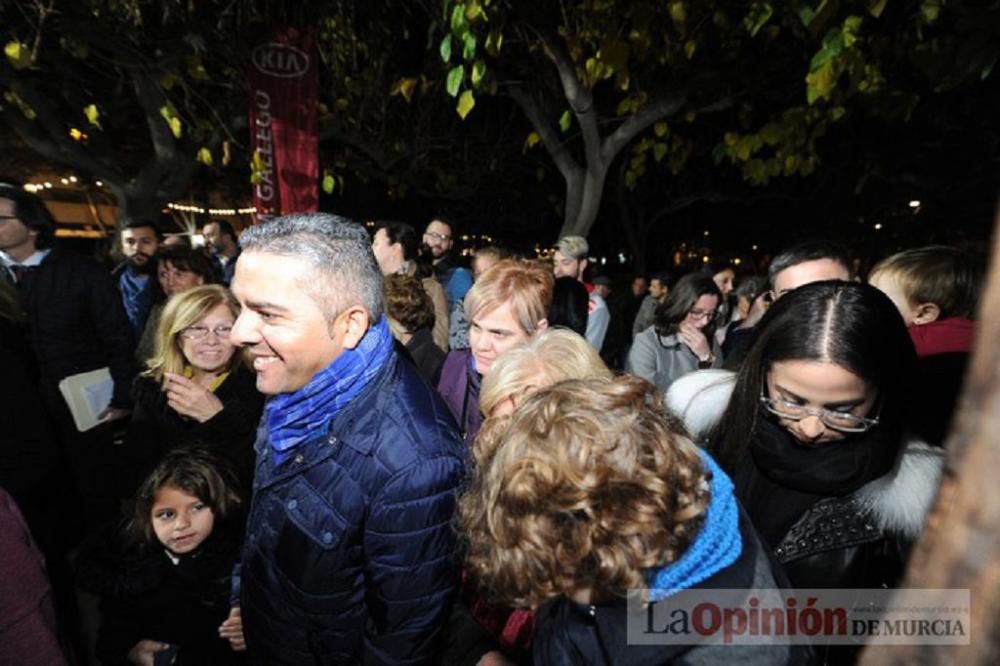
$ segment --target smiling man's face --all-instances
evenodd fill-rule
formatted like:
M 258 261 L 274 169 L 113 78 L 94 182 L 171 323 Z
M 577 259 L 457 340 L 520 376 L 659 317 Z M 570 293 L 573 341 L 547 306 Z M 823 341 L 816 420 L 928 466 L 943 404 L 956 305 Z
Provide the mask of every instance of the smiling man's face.
M 232 343 L 249 348 L 257 378 L 257 389 L 267 395 L 291 393 L 305 386 L 315 374 L 329 365 L 344 351 L 345 328 L 338 317 L 329 323 L 319 304 L 302 287 L 310 278 L 310 268 L 306 261 L 298 258 L 253 251 L 241 254 L 237 263 L 232 289 L 243 308 L 231 332 Z

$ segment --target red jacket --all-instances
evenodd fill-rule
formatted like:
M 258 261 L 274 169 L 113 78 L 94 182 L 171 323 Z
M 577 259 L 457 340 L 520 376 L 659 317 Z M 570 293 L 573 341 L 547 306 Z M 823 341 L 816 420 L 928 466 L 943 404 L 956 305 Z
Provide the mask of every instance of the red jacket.
M 971 354 L 974 335 L 975 322 L 971 320 L 960 318 L 948 318 L 921 325 L 911 325 L 908 329 L 919 359 L 938 354 L 961 352 Z

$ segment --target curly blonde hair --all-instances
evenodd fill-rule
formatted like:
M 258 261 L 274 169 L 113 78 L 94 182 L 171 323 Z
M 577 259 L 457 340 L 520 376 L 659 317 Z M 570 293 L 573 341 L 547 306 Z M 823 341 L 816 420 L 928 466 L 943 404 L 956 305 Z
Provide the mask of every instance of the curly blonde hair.
M 646 589 L 646 570 L 674 562 L 686 551 L 699 531 L 709 501 L 708 480 L 698 452 L 679 420 L 665 409 L 661 395 L 647 381 L 629 376 L 564 381 L 543 389 L 526 399 L 508 419 L 498 419 L 479 436 L 498 440 L 484 445 L 492 453 L 478 466 L 470 487 L 460 500 L 459 515 L 468 543 L 467 565 L 490 600 L 520 607 L 535 607 L 551 598 L 588 588 L 595 603 L 624 595 L 631 589 Z

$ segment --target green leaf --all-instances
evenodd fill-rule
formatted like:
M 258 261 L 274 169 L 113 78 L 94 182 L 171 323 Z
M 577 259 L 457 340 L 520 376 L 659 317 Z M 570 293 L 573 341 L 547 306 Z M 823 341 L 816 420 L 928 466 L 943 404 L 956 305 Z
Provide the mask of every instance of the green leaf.
M 478 0 L 467 0 L 465 7 L 465 14 L 466 18 L 469 22 L 473 22 L 482 15 L 484 17 L 482 6 Z
M 773 8 L 770 3 L 764 2 L 756 2 L 751 5 L 750 10 L 744 22 L 745 27 L 752 36 L 756 36 L 759 31 L 769 21 L 773 14 Z
M 570 128 L 572 120 L 571 114 L 569 110 L 564 111 L 559 120 L 559 124 L 561 131 L 566 132 Z
M 175 138 L 181 138 L 183 131 L 182 124 L 180 118 L 175 116 L 171 118 L 168 122 L 171 131 Z
M 27 45 L 17 41 L 10 41 L 5 46 L 5 53 L 12 66 L 16 69 L 20 70 L 29 67 L 31 63 L 31 52 Z
M 211 151 L 207 147 L 203 147 L 198 150 L 196 159 L 199 162 L 207 166 L 212 166 L 214 160 Z
M 470 61 L 475 58 L 477 41 L 476 36 L 470 32 L 465 34 L 463 41 L 463 60 Z
M 671 18 L 676 25 L 681 26 L 686 22 L 687 15 L 684 3 L 680 1 L 676 1 L 669 4 L 669 11 Z
M 667 153 L 667 144 L 660 142 L 654 144 L 653 154 L 656 162 L 660 162 Z
M 458 65 L 449 71 L 446 82 L 446 89 L 449 95 L 453 97 L 457 96 L 464 78 L 464 65 Z
M 486 63 L 482 60 L 476 60 L 473 64 L 471 70 L 470 77 L 473 87 L 478 88 L 478 87 L 486 73 Z
M 460 97 L 457 105 L 456 110 L 460 118 L 464 120 L 475 106 L 475 99 L 472 90 L 465 90 Z
M 850 48 L 858 40 L 857 33 L 861 27 L 863 20 L 860 16 L 853 15 L 847 17 L 844 22 L 842 31 L 843 43 L 845 47 Z
M 832 61 L 827 61 L 821 67 L 807 75 L 806 79 L 807 85 L 807 100 L 808 104 L 812 105 L 819 99 L 827 99 L 835 83 L 833 65 Z
M 665 136 L 668 132 L 668 125 L 666 121 L 661 121 L 654 124 L 654 133 L 656 137 L 661 138 Z
M 880 18 L 880 17 L 884 10 L 888 0 L 869 0 L 869 4 L 868 9 L 869 13 L 876 18 Z
M 452 33 L 458 36 L 460 36 L 468 31 L 468 22 L 466 18 L 464 5 L 460 4 L 456 4 L 452 11 L 450 26 Z
M 443 62 L 447 63 L 450 61 L 452 53 L 452 36 L 450 33 L 445 36 L 440 45 L 439 50 L 440 55 Z
M 192 79 L 199 81 L 205 81 L 210 80 L 206 69 L 199 59 L 193 59 L 188 66 L 188 72 Z
M 533 131 L 527 136 L 522 148 L 522 152 L 524 153 L 531 148 L 539 143 L 541 140 L 540 136 L 537 132 Z
M 494 31 L 490 31 L 487 35 L 485 47 L 487 51 L 490 55 L 495 57 L 498 56 L 503 42 L 503 35 L 499 29 Z
M 922 15 L 926 23 L 933 23 L 938 19 L 941 7 L 941 0 L 924 0 L 920 9 Z
M 782 137 L 782 129 L 780 125 L 776 123 L 767 123 L 760 131 L 760 136 L 763 142 L 770 146 L 778 145 Z
M 403 78 L 396 81 L 390 92 L 390 96 L 402 95 L 408 103 L 411 101 L 417 82 L 417 78 Z
M 101 128 L 100 119 L 100 113 L 96 105 L 97 104 L 90 104 L 83 108 L 84 114 L 91 125 Z
M 805 27 L 809 27 L 815 18 L 816 14 L 812 8 L 807 5 L 801 5 L 798 9 L 798 14 L 801 21 Z
M 321 184 L 323 191 L 327 194 L 332 194 L 335 188 L 336 184 L 336 180 L 333 175 L 329 172 L 325 170 L 322 180 Z
M 824 40 L 823 47 L 812 58 L 810 64 L 810 70 L 814 71 L 827 64 L 832 59 L 840 55 L 843 49 L 844 45 L 843 35 L 839 27 L 830 30 Z

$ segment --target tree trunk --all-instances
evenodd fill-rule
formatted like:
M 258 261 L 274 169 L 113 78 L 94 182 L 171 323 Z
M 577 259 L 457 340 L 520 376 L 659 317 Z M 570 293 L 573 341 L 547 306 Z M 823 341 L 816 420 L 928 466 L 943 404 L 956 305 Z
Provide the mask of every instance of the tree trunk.
M 929 518 L 927 527 L 910 562 L 904 586 L 914 588 L 957 588 L 971 590 L 971 623 L 965 630 L 971 641 L 968 646 L 903 645 L 868 647 L 863 654 L 861 663 L 865 666 L 920 663 L 935 664 L 991 665 L 1000 663 L 1000 487 L 996 480 L 997 466 L 1000 461 L 1000 287 L 1000 219 L 998 215 L 988 286 L 980 304 L 976 344 L 957 415 L 947 442 L 948 462 L 936 506 Z
M 567 183 L 567 197 L 575 195 L 575 200 L 567 199 L 566 213 L 564 217 L 564 222 L 559 234 L 560 238 L 569 235 L 577 235 L 586 237 L 596 220 L 599 211 L 607 174 L 607 168 L 603 165 L 596 165 L 588 163 L 585 171 L 582 175 L 582 187 L 578 186 L 574 187 Z

